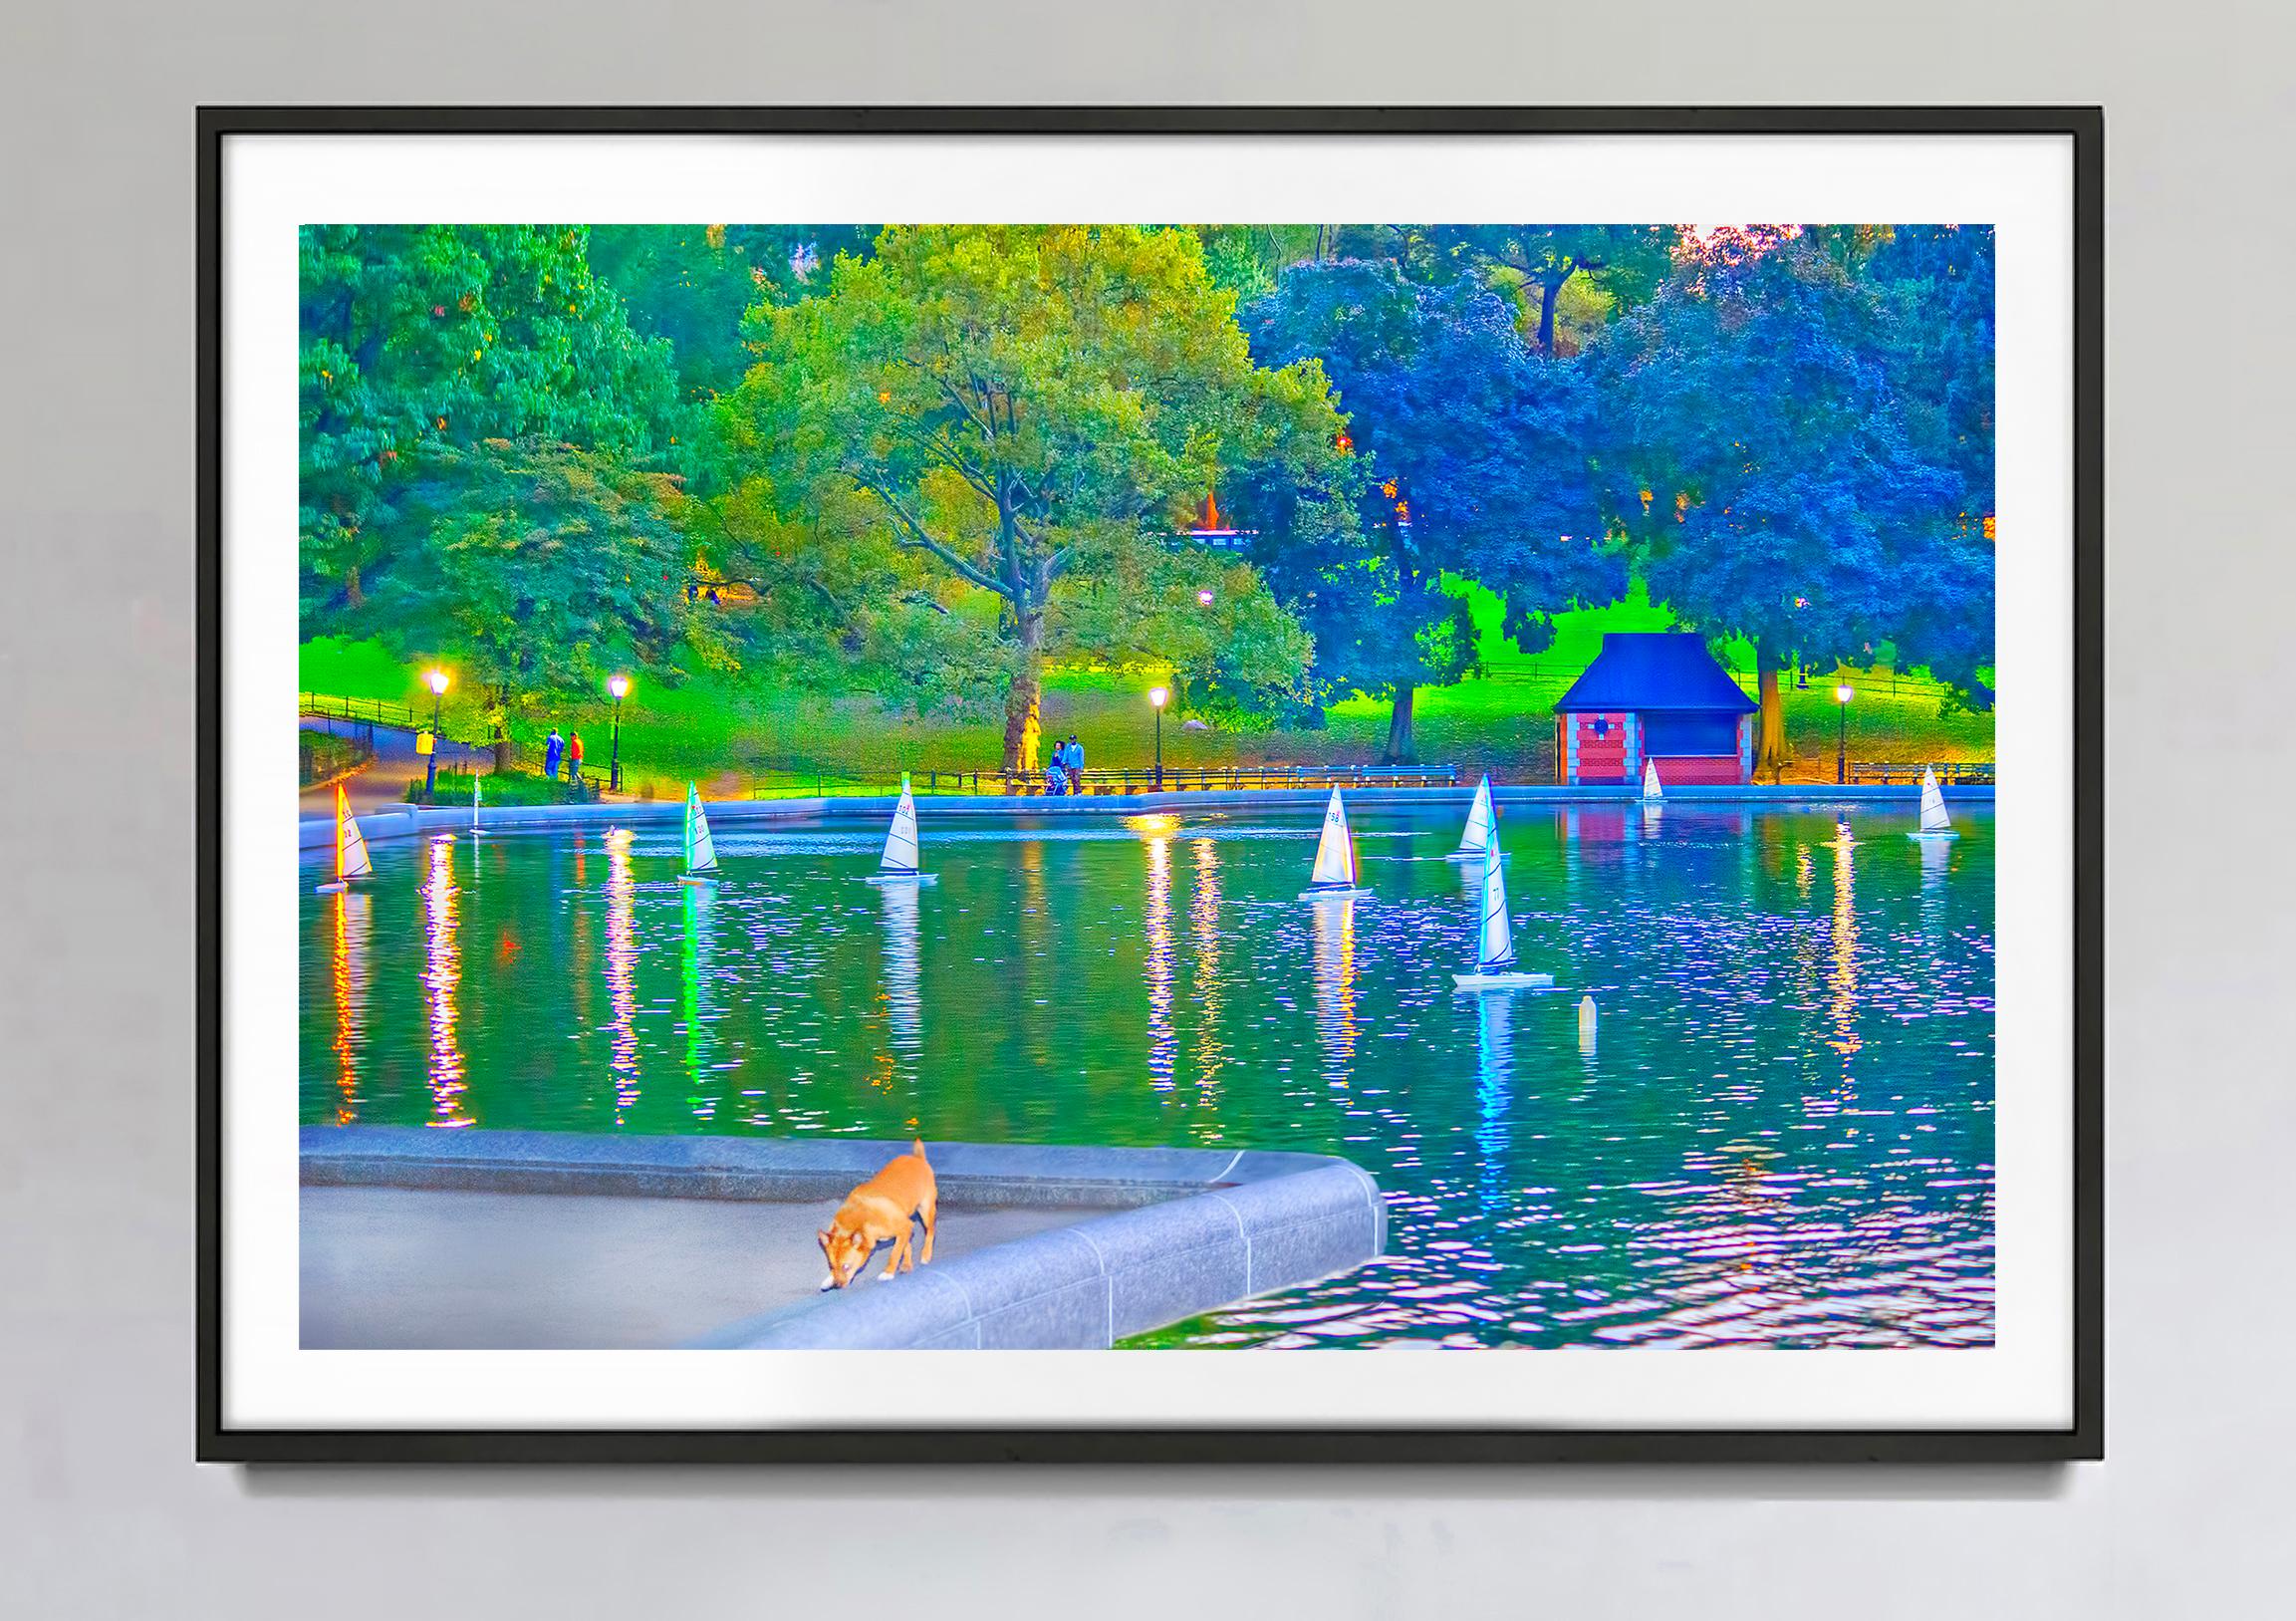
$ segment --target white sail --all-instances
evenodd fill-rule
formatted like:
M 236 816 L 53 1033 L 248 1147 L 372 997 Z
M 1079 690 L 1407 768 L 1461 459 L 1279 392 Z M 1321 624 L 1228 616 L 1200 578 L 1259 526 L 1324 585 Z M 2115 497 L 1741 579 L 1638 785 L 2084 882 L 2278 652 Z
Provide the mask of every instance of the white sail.
M 1483 866 L 1480 903 L 1481 909 L 1478 949 L 1478 970 L 1485 973 L 1511 967 L 1515 960 L 1500 857 L 1496 844 L 1486 847 Z
M 347 793 L 338 785 L 337 792 L 337 853 L 336 874 L 338 881 L 373 875 L 373 867 L 363 835 L 349 805 Z
M 1922 781 L 1919 808 L 1919 832 L 1926 834 L 1951 832 L 1951 826 L 1934 771 L 1926 768 Z
M 473 794 L 471 806 L 471 832 L 476 835 L 480 830 L 479 820 L 482 797 L 482 776 L 473 770 Z
M 917 872 L 919 851 L 915 807 L 908 777 L 904 772 L 900 794 L 881 857 L 880 871 L 884 873 L 912 874 Z
M 1494 816 L 1489 779 L 1486 773 L 1481 779 L 1473 799 L 1456 855 L 1480 857 L 1493 840 Z
M 1354 889 L 1357 883 L 1356 858 L 1340 790 L 1336 785 L 1329 800 L 1319 840 L 1310 886 L 1319 889 Z
M 696 874 L 713 873 L 717 868 L 714 846 L 703 806 L 694 785 L 690 781 L 685 816 L 684 843 L 687 872 Z
M 1654 761 L 1647 758 L 1643 777 L 1642 798 L 1645 803 L 1654 803 L 1663 800 L 1662 787 Z

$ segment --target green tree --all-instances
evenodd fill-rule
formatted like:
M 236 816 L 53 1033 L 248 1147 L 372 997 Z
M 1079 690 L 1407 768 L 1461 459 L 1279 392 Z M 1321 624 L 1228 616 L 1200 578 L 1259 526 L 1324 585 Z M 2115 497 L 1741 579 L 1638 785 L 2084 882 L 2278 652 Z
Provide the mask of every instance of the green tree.
M 1035 768 L 1043 666 L 1053 651 L 1101 659 L 1179 658 L 1206 639 L 1226 650 L 1262 650 L 1228 675 L 1247 686 L 1296 679 L 1312 656 L 1307 642 L 1247 570 L 1205 607 L 1178 585 L 1213 565 L 1174 536 L 1177 521 L 1231 465 L 1284 466 L 1303 485 L 1345 478 L 1349 459 L 1336 446 L 1341 424 L 1315 366 L 1256 369 L 1232 317 L 1232 297 L 1210 281 L 1195 232 L 1122 227 L 888 227 L 870 259 L 839 258 L 820 296 L 755 308 L 750 331 L 761 361 L 732 399 L 721 434 L 728 458 L 763 472 L 778 510 L 846 511 L 938 577 L 994 599 L 1004 655 L 1005 768 Z M 1121 598 L 1130 614 L 1092 611 Z
M 786 303 L 818 290 L 838 254 L 867 254 L 877 227 L 859 225 L 620 224 L 590 226 L 589 256 L 593 272 L 622 295 L 634 331 L 668 342 L 685 399 L 705 402 L 736 387 L 754 358 L 741 332 L 747 310 L 762 299 Z
M 675 680 L 686 658 L 712 661 L 718 618 L 693 612 L 680 589 L 689 547 L 676 513 L 682 500 L 673 475 L 636 471 L 610 458 L 553 441 L 491 439 L 471 448 L 435 445 L 399 494 L 395 523 L 415 538 L 396 549 L 392 567 L 379 575 L 363 623 L 401 659 L 439 659 L 456 673 L 465 701 L 474 701 L 504 749 L 542 707 L 556 700 L 596 701 L 610 672 L 635 669 Z
M 676 434 L 675 386 L 667 345 L 633 333 L 617 293 L 590 272 L 585 226 L 313 226 L 300 230 L 300 555 L 306 634 L 362 634 L 358 617 L 377 574 L 403 558 L 397 547 L 419 544 L 424 528 L 394 523 L 397 504 L 439 449 L 470 448 L 488 438 L 548 437 L 628 460 L 664 451 Z

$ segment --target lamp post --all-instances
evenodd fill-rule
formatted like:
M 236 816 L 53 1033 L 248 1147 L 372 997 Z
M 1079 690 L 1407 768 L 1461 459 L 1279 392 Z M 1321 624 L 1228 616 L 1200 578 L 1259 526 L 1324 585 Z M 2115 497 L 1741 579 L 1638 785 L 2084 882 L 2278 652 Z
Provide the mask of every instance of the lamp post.
M 1157 791 L 1161 791 L 1163 784 L 1161 757 L 1161 715 L 1169 696 L 1168 689 L 1160 684 L 1149 690 L 1148 695 L 1155 714 L 1155 763 L 1154 786 Z
M 610 763 L 610 791 L 619 792 L 621 788 L 619 761 L 619 715 L 622 702 L 631 687 L 630 678 L 618 673 L 609 678 L 608 687 L 614 701 Z
M 1836 685 L 1834 694 L 1837 700 L 1839 716 L 1837 770 L 1837 785 L 1846 785 L 1846 723 L 1847 707 L 1854 694 L 1854 687 L 1845 681 Z
M 425 682 L 433 692 L 434 698 L 430 751 L 427 757 L 425 791 L 425 803 L 435 803 L 435 782 L 438 753 L 440 718 L 443 694 L 450 682 L 450 676 L 442 670 L 434 668 L 425 674 Z

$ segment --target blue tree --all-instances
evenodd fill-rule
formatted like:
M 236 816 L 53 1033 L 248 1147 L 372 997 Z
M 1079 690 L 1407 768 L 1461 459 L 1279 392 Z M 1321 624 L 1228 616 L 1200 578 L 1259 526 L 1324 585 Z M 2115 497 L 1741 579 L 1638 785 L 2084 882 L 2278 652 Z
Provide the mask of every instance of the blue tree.
M 1991 285 L 1989 233 L 1973 229 L 1884 238 L 1822 232 L 1729 238 L 1718 250 L 1688 257 L 1649 304 L 1621 318 L 1591 358 L 1607 409 L 1602 452 L 1606 507 L 1631 540 L 1652 593 L 1694 628 L 1754 643 L 1762 707 L 1760 766 L 1787 757 L 1776 676 L 1788 663 L 1856 659 L 1889 641 L 1903 664 L 1925 665 L 1970 702 L 1990 701 L 1978 675 L 1992 650 Z
M 1459 582 L 1471 578 L 1505 600 L 1504 633 L 1530 653 L 1552 642 L 1552 612 L 1577 603 L 1612 601 L 1626 588 L 1625 558 L 1607 541 L 1590 462 L 1594 401 L 1581 370 L 1531 353 L 1506 301 L 1463 279 L 1422 286 L 1388 260 L 1350 260 L 1285 270 L 1274 294 L 1238 314 L 1259 366 L 1319 360 L 1349 417 L 1347 432 L 1364 471 L 1358 524 L 1339 523 L 1324 503 L 1302 503 L 1277 481 L 1262 489 L 1246 478 L 1235 504 L 1259 533 L 1262 571 L 1317 638 L 1317 679 L 1328 696 L 1349 690 L 1393 701 L 1387 757 L 1413 757 L 1413 699 L 1418 687 L 1453 683 L 1475 668 L 1475 629 Z

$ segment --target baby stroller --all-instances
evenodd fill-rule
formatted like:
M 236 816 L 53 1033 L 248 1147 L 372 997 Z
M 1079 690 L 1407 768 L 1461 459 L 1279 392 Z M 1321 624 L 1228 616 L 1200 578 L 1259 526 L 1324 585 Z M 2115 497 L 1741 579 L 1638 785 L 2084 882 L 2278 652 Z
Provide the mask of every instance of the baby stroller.
M 1069 790 L 1068 774 L 1056 759 L 1047 765 L 1045 791 L 1048 796 L 1065 796 Z

